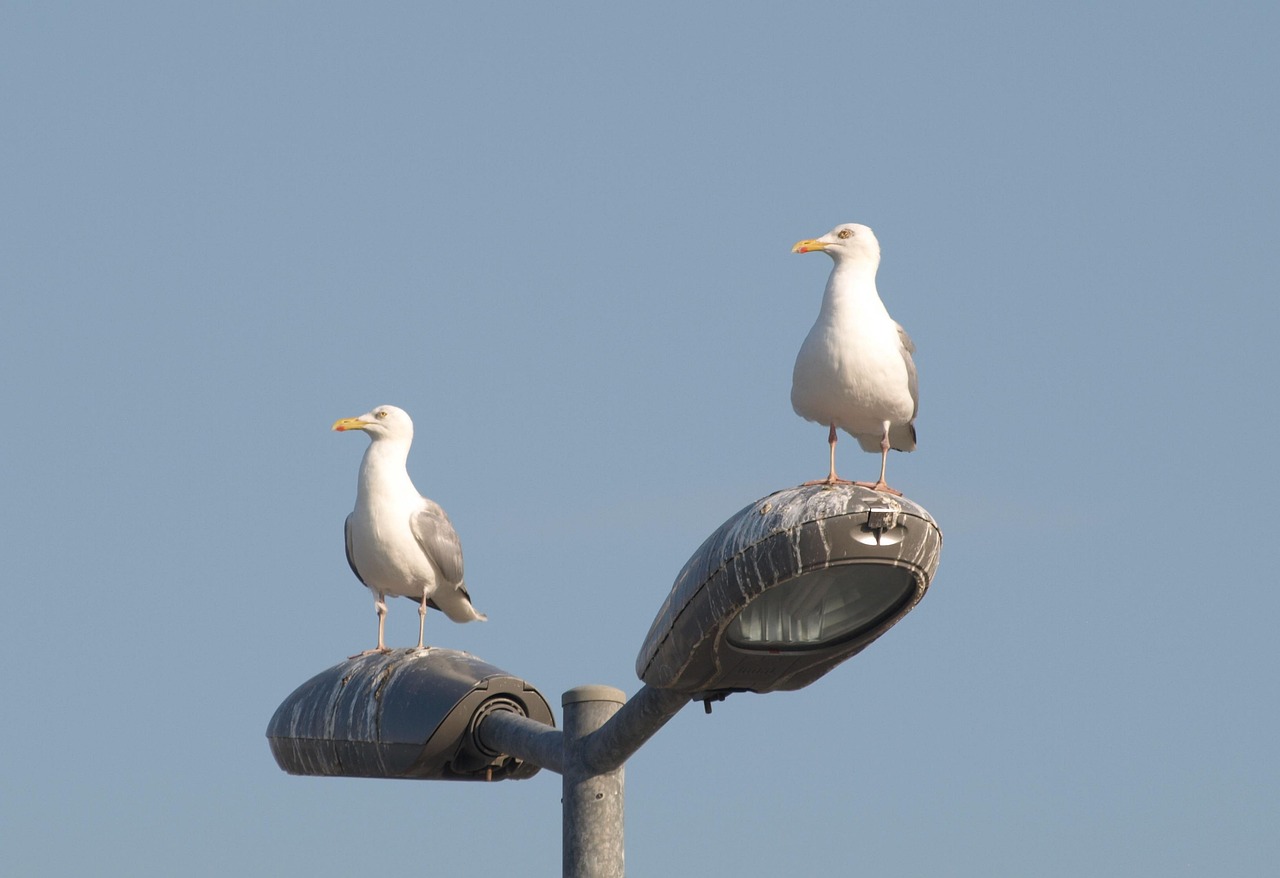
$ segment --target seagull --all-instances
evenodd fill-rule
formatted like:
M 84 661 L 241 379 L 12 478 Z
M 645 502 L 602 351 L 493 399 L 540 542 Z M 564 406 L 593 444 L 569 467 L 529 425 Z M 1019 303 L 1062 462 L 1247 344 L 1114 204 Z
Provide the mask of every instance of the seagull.
M 433 607 L 458 623 L 488 618 L 474 608 L 463 582 L 463 558 L 459 538 L 443 508 L 418 493 L 407 472 L 406 463 L 413 436 L 413 421 L 403 409 L 384 404 L 361 416 L 336 420 L 333 431 L 361 430 L 372 440 L 363 457 L 359 473 L 355 508 L 345 521 L 346 557 L 353 573 L 373 593 L 378 620 L 378 646 L 359 655 L 390 652 L 384 643 L 386 596 L 403 596 L 419 601 L 419 650 L 423 650 L 426 608 Z
M 801 240 L 793 246 L 792 253 L 826 252 L 835 263 L 828 280 L 818 318 L 808 334 L 795 361 L 791 399 L 793 408 L 802 418 L 829 426 L 830 468 L 828 478 L 806 484 L 849 483 L 836 477 L 835 460 L 838 427 L 856 438 L 863 450 L 881 453 L 880 475 L 876 483 L 852 482 L 879 491 L 901 495 L 884 482 L 888 450 L 913 451 L 916 446 L 915 419 L 918 407 L 917 372 L 911 355 L 916 348 L 904 329 L 890 317 L 876 290 L 875 278 L 880 259 L 880 246 L 871 228 L 860 224 L 841 224 L 820 238 Z

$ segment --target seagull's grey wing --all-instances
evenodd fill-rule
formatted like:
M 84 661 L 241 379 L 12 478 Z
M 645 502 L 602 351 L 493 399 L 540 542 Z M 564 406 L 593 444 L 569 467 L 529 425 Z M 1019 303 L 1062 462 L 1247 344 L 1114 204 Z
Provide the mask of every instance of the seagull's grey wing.
M 463 581 L 463 557 L 459 538 L 444 510 L 437 504 L 424 498 L 424 508 L 412 515 L 410 521 L 411 530 L 421 548 L 438 566 L 445 581 L 457 588 Z
M 349 514 L 344 523 L 344 535 L 346 559 L 352 572 L 362 584 L 367 585 L 360 574 L 356 566 L 353 555 L 352 544 L 351 519 L 353 514 Z
M 912 421 L 916 416 L 918 409 L 918 383 L 917 372 L 912 355 L 916 349 L 914 343 L 903 327 L 895 322 L 902 350 L 902 354 L 907 370 L 909 391 L 913 401 Z
M 916 349 L 913 341 L 903 327 L 895 321 L 894 324 L 897 330 L 902 347 L 909 353 L 914 353 Z

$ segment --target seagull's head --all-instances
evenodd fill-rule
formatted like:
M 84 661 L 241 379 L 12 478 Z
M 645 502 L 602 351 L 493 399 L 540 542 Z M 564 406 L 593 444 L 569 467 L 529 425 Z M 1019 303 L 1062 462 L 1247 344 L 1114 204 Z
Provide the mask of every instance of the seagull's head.
M 846 223 L 838 226 L 819 238 L 802 240 L 796 243 L 792 249 L 792 253 L 805 253 L 819 251 L 827 253 L 838 263 L 848 259 L 863 261 L 878 262 L 880 255 L 880 246 L 871 228 L 865 225 L 853 223 Z
M 339 432 L 351 430 L 358 430 L 366 432 L 372 440 L 387 438 L 411 441 L 413 436 L 413 423 L 407 412 L 393 405 L 381 405 L 366 413 L 356 417 L 342 418 L 334 423 L 332 429 Z

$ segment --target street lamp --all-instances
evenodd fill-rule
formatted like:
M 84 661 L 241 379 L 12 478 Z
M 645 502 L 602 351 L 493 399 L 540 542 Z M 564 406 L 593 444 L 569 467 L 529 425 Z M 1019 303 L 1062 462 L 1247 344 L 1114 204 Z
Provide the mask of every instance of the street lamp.
M 868 646 L 910 611 L 923 597 L 937 567 L 943 536 L 925 509 L 902 497 L 891 497 L 856 485 L 831 487 L 801 487 L 780 491 L 741 510 L 710 536 L 684 566 L 650 630 L 637 660 L 637 675 L 651 686 L 684 692 L 708 705 L 734 692 L 801 689 Z
M 539 765 L 483 748 L 475 739 L 474 730 L 491 712 L 509 712 L 554 727 L 554 717 L 544 697 L 529 684 L 467 653 L 432 647 L 426 650 L 406 649 L 357 657 L 325 670 L 298 688 L 280 705 L 268 725 L 267 736 L 278 765 L 288 773 L 304 775 L 415 779 L 491 781 L 532 777 Z
M 937 568 L 942 536 L 931 516 L 916 503 L 844 483 L 785 489 L 745 507 L 713 533 L 686 563 L 654 621 L 637 658 L 637 673 L 645 685 L 629 700 L 612 686 L 579 686 L 563 694 L 564 729 L 556 729 L 548 703 L 530 684 L 465 653 L 442 649 L 400 650 L 341 662 L 299 687 L 275 712 L 267 732 L 278 765 L 293 774 L 463 780 L 523 779 L 543 768 L 562 774 L 563 874 L 575 878 L 620 878 L 623 874 L 623 764 L 690 700 L 702 700 L 706 707 L 732 693 L 799 689 L 870 645 L 921 601 Z

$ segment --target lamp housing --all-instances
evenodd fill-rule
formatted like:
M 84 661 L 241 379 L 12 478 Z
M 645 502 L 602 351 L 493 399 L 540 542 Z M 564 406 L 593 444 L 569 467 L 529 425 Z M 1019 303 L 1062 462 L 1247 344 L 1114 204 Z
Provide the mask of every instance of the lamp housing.
M 767 692 L 802 688 L 867 647 L 901 619 L 922 599 L 937 568 L 943 534 L 927 511 L 912 501 L 848 483 L 796 487 L 776 492 L 742 509 L 712 534 L 685 564 L 653 623 L 637 658 L 637 675 L 649 686 L 683 692 L 708 703 L 739 691 Z
M 539 767 L 514 757 L 490 751 L 481 744 L 475 731 L 483 719 L 495 711 L 509 711 L 553 727 L 555 721 L 546 699 L 531 685 L 469 654 L 448 649 L 432 648 L 424 650 L 400 649 L 353 658 L 334 666 L 301 685 L 278 707 L 266 732 L 274 757 L 284 771 L 299 775 L 456 780 L 524 779 L 535 775 Z

